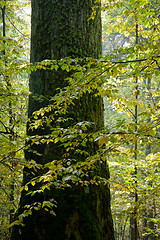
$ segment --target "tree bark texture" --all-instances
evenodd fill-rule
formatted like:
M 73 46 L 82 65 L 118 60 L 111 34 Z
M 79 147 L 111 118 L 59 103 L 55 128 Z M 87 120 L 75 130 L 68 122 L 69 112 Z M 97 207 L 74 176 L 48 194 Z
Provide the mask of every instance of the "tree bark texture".
M 38 211 L 33 211 L 33 214 L 24 220 L 25 227 L 17 226 L 13 228 L 11 240 L 16 240 L 114 240 L 113 226 L 110 205 L 110 193 L 109 186 L 101 184 L 99 186 L 93 185 L 88 187 L 87 193 L 84 187 L 78 187 L 74 186 L 70 189 L 61 190 L 53 189 L 51 191 L 45 192 L 41 196 L 37 201 L 42 201 L 48 199 L 54 198 L 57 202 L 56 216 L 51 215 L 47 212 L 42 210 Z M 45 59 L 60 59 L 65 57 L 78 58 L 90 57 L 97 58 L 101 55 L 101 17 L 100 12 L 96 15 L 94 20 L 87 21 L 92 12 L 92 8 L 95 4 L 93 0 L 32 0 L 31 39 L 31 63 L 39 62 Z M 30 90 L 32 94 L 29 99 L 29 106 L 28 113 L 30 118 L 33 112 L 46 105 L 49 97 L 54 96 L 58 87 L 63 88 L 66 84 L 64 80 L 65 76 L 62 70 L 56 71 L 40 70 L 31 73 L 30 82 Z M 103 127 L 103 103 L 102 99 L 91 94 L 85 93 L 83 98 L 79 99 L 76 105 L 76 111 L 71 114 L 75 121 L 90 121 L 94 122 L 97 130 Z M 26 152 L 26 160 L 34 159 L 37 163 L 43 164 L 54 159 L 61 159 L 61 147 L 57 145 L 53 145 L 46 152 L 46 145 L 35 148 L 43 156 L 36 156 L 31 152 Z M 31 204 L 33 200 L 26 192 L 22 192 L 18 214 L 23 211 L 23 207 L 27 204 Z M 101 176 L 109 179 L 109 172 L 107 164 L 102 163 L 97 168 Z M 24 168 L 24 184 L 29 181 L 31 177 L 28 169 Z M 40 129 L 33 133 L 28 130 L 28 135 L 39 134 L 47 134 L 48 129 Z M 90 153 L 96 152 L 96 146 L 91 145 Z M 36 100 L 34 96 L 39 96 Z

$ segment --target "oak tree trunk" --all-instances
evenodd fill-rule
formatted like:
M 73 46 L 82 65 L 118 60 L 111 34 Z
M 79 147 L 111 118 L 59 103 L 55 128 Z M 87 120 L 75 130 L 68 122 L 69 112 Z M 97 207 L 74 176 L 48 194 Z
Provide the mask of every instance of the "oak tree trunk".
M 17 226 L 13 228 L 11 240 L 16 240 L 114 240 L 113 226 L 110 205 L 110 195 L 109 186 L 101 184 L 98 186 L 94 185 L 88 187 L 87 191 L 82 187 L 74 187 L 70 189 L 62 190 L 55 189 L 43 193 L 38 201 L 48 200 L 52 198 L 57 201 L 56 217 L 45 211 L 33 211 L 32 215 L 24 219 L 24 227 Z M 32 0 L 31 37 L 31 63 L 39 62 L 45 59 L 60 59 L 65 57 L 78 58 L 90 57 L 97 58 L 101 55 L 101 16 L 98 12 L 94 20 L 87 21 L 92 12 L 92 7 L 95 5 L 94 0 Z M 32 73 L 30 79 L 30 90 L 32 94 L 29 99 L 29 106 L 28 113 L 30 118 L 33 112 L 46 105 L 49 97 L 54 96 L 58 87 L 63 88 L 66 84 L 64 80 L 65 74 L 61 71 L 38 70 Z M 103 103 L 102 99 L 91 94 L 85 93 L 83 98 L 79 99 L 76 106 L 76 113 L 70 113 L 76 122 L 81 121 L 90 121 L 94 122 L 97 130 L 103 127 Z M 37 156 L 30 151 L 26 152 L 26 159 L 29 160 L 33 159 L 38 163 L 44 164 L 48 161 L 55 159 L 61 158 L 61 147 L 57 145 L 53 146 L 46 151 L 46 144 L 36 147 L 37 151 L 43 155 Z M 33 199 L 23 190 L 18 213 L 22 213 L 24 205 L 32 203 Z M 109 178 L 109 172 L 107 164 L 102 163 L 98 168 L 99 173 L 105 178 Z M 40 129 L 33 133 L 28 129 L 28 135 L 39 134 L 45 134 L 50 130 L 46 129 Z M 25 168 L 23 184 L 30 180 L 31 176 L 29 170 Z M 91 154 L 96 151 L 96 146 L 89 144 Z M 35 98 L 36 95 L 40 98 Z

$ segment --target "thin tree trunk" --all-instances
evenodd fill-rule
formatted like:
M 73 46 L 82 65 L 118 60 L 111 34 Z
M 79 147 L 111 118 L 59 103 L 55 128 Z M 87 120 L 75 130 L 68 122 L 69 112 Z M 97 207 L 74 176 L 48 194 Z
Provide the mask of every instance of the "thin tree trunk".
M 138 184 L 137 179 L 137 172 L 138 174 L 137 164 L 138 154 L 137 156 L 138 144 L 137 139 L 136 139 L 134 147 L 134 161 L 135 159 L 134 168 L 134 175 L 133 173 L 135 180 L 134 179 L 135 187 L 135 191 L 134 196 L 135 202 L 134 211 L 132 215 L 130 220 L 131 236 L 131 240 L 138 240 L 138 232 L 137 215 L 137 204 L 138 200 L 137 185 Z M 134 120 L 135 122 L 135 133 L 137 132 L 138 128 L 137 129 L 138 119 L 138 106 L 136 103 L 135 108 Z M 138 98 L 138 77 L 136 77 L 135 82 L 136 100 L 137 102 Z M 138 44 L 138 25 L 136 22 L 136 44 Z M 136 135 L 135 137 L 137 137 Z
M 9 188 L 10 192 L 9 196 L 10 196 L 9 202 L 10 200 L 9 209 L 9 223 L 11 224 L 13 222 L 14 216 L 14 210 L 13 206 L 14 200 L 14 178 L 12 178 Z M 4 40 L 6 37 L 6 21 L 5 17 L 6 5 L 4 2 L 4 5 L 1 10 L 2 10 L 2 34 Z M 9 129 L 12 129 L 13 123 L 13 116 L 12 105 L 11 100 L 9 100 L 8 105 L 8 114 L 9 118 L 8 121 Z M 8 75 L 4 71 L 4 79 L 6 83 L 7 90 L 9 93 L 10 96 L 10 90 L 11 84 Z M 6 71 L 7 66 L 7 62 L 6 51 L 6 42 L 7 41 L 3 40 L 4 46 L 3 54 L 5 70 Z M 12 131 L 9 137 L 10 143 L 14 140 L 14 132 Z M 11 169 L 14 169 L 12 161 L 11 163 L 12 167 Z M 13 170 L 11 170 L 11 174 L 13 175 Z

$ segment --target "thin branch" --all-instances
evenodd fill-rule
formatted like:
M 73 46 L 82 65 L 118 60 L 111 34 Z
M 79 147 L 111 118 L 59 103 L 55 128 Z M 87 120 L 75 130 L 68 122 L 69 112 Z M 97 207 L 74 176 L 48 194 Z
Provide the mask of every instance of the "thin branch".
M 154 58 L 160 58 L 160 56 L 155 56 L 150 59 L 146 58 L 141 59 L 137 59 L 124 61 L 111 61 L 113 62 L 110 61 L 100 60 L 100 62 L 108 63 L 112 62 L 110 63 L 117 64 L 123 64 L 128 63 L 141 62 L 149 60 L 151 60 L 158 61 Z
M 10 19 L 6 13 L 5 15 L 14 28 L 20 33 L 23 37 L 28 38 L 28 37 L 21 32 L 14 24 Z M 31 38 L 29 38 L 29 39 L 30 39 Z
M 155 58 L 154 61 L 155 61 L 157 65 L 159 70 L 160 70 L 160 67 L 157 60 Z
M 6 133 L 10 134 L 11 133 L 7 130 L 9 129 L 0 119 L 0 122 L 4 127 L 6 131 Z
M 128 110 L 131 114 L 135 119 L 135 114 L 124 104 L 122 102 L 122 107 L 123 105 L 126 109 L 127 110 Z

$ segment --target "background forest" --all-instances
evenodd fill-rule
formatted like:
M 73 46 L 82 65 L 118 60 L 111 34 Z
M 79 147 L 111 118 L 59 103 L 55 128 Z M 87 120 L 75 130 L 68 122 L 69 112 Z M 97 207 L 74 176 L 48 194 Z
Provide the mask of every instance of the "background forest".
M 57 110 L 60 102 L 63 107 L 59 108 L 62 114 L 78 92 L 84 92 L 95 88 L 104 100 L 104 109 L 105 127 L 102 131 L 98 131 L 91 136 L 98 145 L 99 149 L 95 158 L 103 154 L 107 160 L 110 170 L 110 186 L 112 198 L 112 211 L 116 240 L 134 240 L 139 239 L 143 240 L 160 239 L 160 205 L 159 201 L 160 195 L 160 140 L 160 74 L 160 4 L 158 0 L 104 0 L 101 5 L 103 29 L 103 37 L 102 41 L 103 55 L 100 59 L 86 59 L 85 69 L 79 66 L 74 66 L 72 59 L 63 60 L 54 62 L 45 61 L 38 63 L 34 66 L 30 64 L 29 54 L 30 38 L 30 1 L 5 1 L 1 0 L 0 5 L 0 110 L 0 230 L 0 239 L 10 239 L 10 226 L 16 224 L 13 219 L 22 190 L 28 191 L 28 185 L 21 187 L 23 166 L 27 166 L 31 169 L 38 169 L 42 167 L 33 161 L 29 163 L 24 160 L 24 151 L 27 147 L 25 143 L 28 139 L 26 132 L 28 97 L 29 93 L 28 86 L 29 73 L 37 69 L 46 69 L 48 66 L 55 70 L 59 68 L 66 72 L 77 70 L 74 78 L 68 79 L 73 87 L 67 88 L 67 94 L 60 92 L 56 100 Z M 72 134 L 66 133 L 60 137 L 58 132 L 53 142 L 62 142 L 68 149 L 74 147 L 74 143 L 80 141 L 77 134 L 73 129 L 69 129 Z M 76 178 L 74 173 L 65 171 L 63 181 L 67 185 L 69 179 L 74 182 L 83 180 Z M 43 117 L 48 108 L 35 112 L 35 119 L 38 119 L 35 128 L 42 124 L 39 116 Z M 38 145 L 43 141 L 48 142 L 53 141 L 49 136 L 42 140 L 36 136 L 32 141 Z M 97 10 L 95 6 L 89 21 L 93 20 Z M 81 167 L 86 169 L 91 166 L 91 161 L 86 163 Z M 44 175 L 39 181 L 48 181 L 48 176 Z M 33 179 L 30 183 L 34 186 L 39 179 Z M 85 146 L 85 133 L 81 140 Z M 93 181 L 106 181 L 103 179 L 93 179 Z M 82 124 L 80 128 L 85 129 L 86 125 Z M 83 78 L 82 84 L 80 81 L 82 74 Z M 81 183 L 85 185 L 87 190 L 87 183 Z

